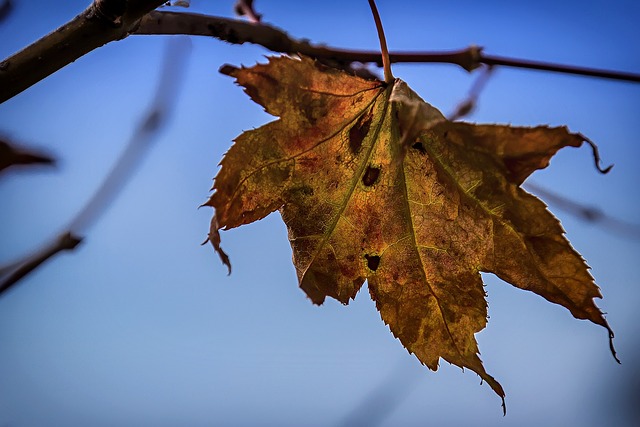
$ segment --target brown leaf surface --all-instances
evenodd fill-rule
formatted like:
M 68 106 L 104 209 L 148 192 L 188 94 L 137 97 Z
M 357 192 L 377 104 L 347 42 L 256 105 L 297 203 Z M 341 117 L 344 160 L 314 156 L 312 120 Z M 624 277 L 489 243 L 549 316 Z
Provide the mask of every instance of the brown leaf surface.
M 405 347 L 431 369 L 436 370 L 440 358 L 475 371 L 503 399 L 505 394 L 499 383 L 484 370 L 474 335 L 487 325 L 487 307 L 480 272 L 491 272 L 513 285 L 534 292 L 569 309 L 575 317 L 590 320 L 611 330 L 592 298 L 602 297 L 580 255 L 571 248 L 559 223 L 542 202 L 518 187 L 534 170 L 544 168 L 556 151 L 565 146 L 581 146 L 583 138 L 562 128 L 477 125 L 446 121 L 440 112 L 422 100 L 400 79 L 389 85 L 382 82 L 365 80 L 320 65 L 309 58 L 295 59 L 280 57 L 250 68 L 225 67 L 222 71 L 234 77 L 252 99 L 280 119 L 240 135 L 224 158 L 214 184 L 214 193 L 206 204 L 214 207 L 218 229 L 228 229 L 252 222 L 279 209 L 287 226 L 300 286 L 314 303 L 321 304 L 328 295 L 347 305 L 366 280 L 382 318 Z M 221 252 L 218 238 L 213 247 Z

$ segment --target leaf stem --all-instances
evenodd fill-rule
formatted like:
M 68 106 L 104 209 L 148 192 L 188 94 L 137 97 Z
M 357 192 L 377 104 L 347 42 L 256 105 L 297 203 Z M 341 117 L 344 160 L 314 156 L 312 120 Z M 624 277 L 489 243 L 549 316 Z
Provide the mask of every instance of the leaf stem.
M 380 43 L 381 50 L 382 62 L 384 73 L 384 79 L 387 84 L 393 82 L 394 78 L 391 71 L 389 53 L 387 46 L 385 35 L 381 20 L 374 0 L 369 0 L 369 4 L 371 9 L 376 26 L 377 31 Z

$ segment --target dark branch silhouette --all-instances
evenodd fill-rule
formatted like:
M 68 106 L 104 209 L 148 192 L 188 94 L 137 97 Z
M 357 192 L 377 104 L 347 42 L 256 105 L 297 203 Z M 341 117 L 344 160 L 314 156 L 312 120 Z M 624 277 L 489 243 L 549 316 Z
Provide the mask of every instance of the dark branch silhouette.
M 164 2 L 160 0 L 95 0 L 93 4 L 70 22 L 11 56 L 0 63 L 0 104 L 94 49 L 112 41 L 123 39 L 131 34 L 154 35 L 167 35 L 176 34 L 210 36 L 235 44 L 255 43 L 275 52 L 305 55 L 347 67 L 354 63 L 375 63 L 381 66 L 383 61 L 379 52 L 335 49 L 293 39 L 286 32 L 268 25 L 184 12 L 153 11 Z M 487 55 L 478 47 L 472 46 L 465 49 L 439 52 L 414 52 L 390 53 L 390 62 L 421 63 L 446 63 L 458 65 L 469 72 L 484 64 L 491 66 L 505 66 L 566 73 L 640 83 L 640 74 L 627 73 Z
M 10 14 L 14 6 L 12 0 L 4 0 L 0 5 L 0 23 L 6 19 Z
M 0 103 L 20 93 L 29 87 L 91 51 L 109 42 L 126 37 L 135 27 L 142 16 L 165 2 L 162 0 L 95 0 L 88 8 L 66 24 L 6 59 L 0 63 Z
M 235 44 L 251 43 L 258 44 L 271 51 L 292 54 L 303 54 L 315 58 L 332 60 L 339 63 L 348 64 L 355 62 L 372 63 L 382 66 L 382 58 L 379 52 L 369 51 L 346 50 L 316 45 L 290 37 L 285 31 L 266 24 L 257 25 L 242 21 L 191 13 L 154 11 L 143 18 L 134 34 L 182 34 L 210 36 Z M 565 65 L 488 55 L 484 53 L 482 48 L 474 46 L 465 49 L 439 52 L 390 52 L 391 63 L 448 63 L 457 65 L 470 72 L 484 64 L 490 66 L 506 66 L 564 73 L 640 83 L 640 74 L 628 73 Z
M 50 156 L 38 150 L 24 148 L 19 146 L 14 143 L 9 141 L 5 138 L 0 137 L 0 172 L 1 172 L 10 167 L 22 166 L 41 165 L 51 166 L 55 164 L 55 160 Z
M 21 261 L 14 262 L 1 268 L 0 295 L 9 289 L 29 273 L 53 256 L 62 251 L 73 249 L 82 241 L 82 237 L 108 208 L 130 179 L 160 134 L 175 106 L 185 71 L 186 60 L 191 48 L 190 40 L 186 38 L 177 38 L 169 40 L 154 100 L 133 134 L 125 150 L 94 195 L 84 207 L 71 221 L 67 228 L 55 239 Z

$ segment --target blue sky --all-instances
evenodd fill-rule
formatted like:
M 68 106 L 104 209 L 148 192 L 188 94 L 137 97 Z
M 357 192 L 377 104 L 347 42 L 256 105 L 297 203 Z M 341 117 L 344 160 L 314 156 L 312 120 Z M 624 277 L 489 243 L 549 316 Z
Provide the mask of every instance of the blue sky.
M 382 402 L 399 401 L 391 410 L 372 418 L 384 426 L 439 425 L 443 426 L 630 425 L 631 389 L 640 382 L 639 285 L 640 242 L 584 222 L 554 208 L 575 248 L 585 257 L 605 297 L 598 302 L 615 332 L 621 367 L 610 357 L 605 329 L 573 318 L 568 311 L 486 275 L 490 323 L 477 337 L 485 367 L 506 389 L 508 414 L 503 418 L 498 397 L 473 374 L 444 363 L 434 374 L 408 354 L 382 322 L 365 289 L 347 308 L 332 300 L 316 308 L 298 288 L 286 232 L 278 214 L 221 235 L 235 269 L 230 277 L 209 246 L 199 246 L 207 232 L 211 210 L 196 208 L 206 199 L 220 159 L 236 135 L 272 120 L 227 77 L 216 72 L 223 63 L 251 65 L 269 53 L 256 46 L 236 46 L 196 37 L 179 100 L 167 128 L 118 199 L 87 233 L 85 241 L 74 253 L 57 256 L 0 298 L 0 426 L 175 426 L 245 426 L 344 425 L 371 392 L 384 384 Z M 6 173 L 0 181 L 0 264 L 37 248 L 61 230 L 91 196 L 123 148 L 153 96 L 167 36 L 134 36 L 94 51 L 0 106 L 0 133 L 50 152 L 60 160 L 58 168 Z M 640 72 L 638 1 L 590 1 L 378 2 L 391 50 L 450 49 L 478 44 L 492 54 Z M 497 69 L 482 94 L 477 111 L 467 120 L 486 123 L 566 125 L 598 142 L 604 163 L 616 165 L 606 177 L 595 172 L 589 148 L 562 150 L 548 169 L 535 173 L 530 181 L 632 223 L 640 218 L 640 146 L 636 130 L 640 109 L 640 85 L 522 70 Z M 343 48 L 378 49 L 375 28 L 366 1 L 293 2 L 260 0 L 255 3 L 266 21 L 287 30 L 291 35 Z M 11 17 L 0 26 L 0 56 L 4 57 L 59 26 L 85 8 L 88 1 L 51 2 L 19 0 Z M 394 73 L 446 115 L 464 97 L 474 78 L 451 65 L 394 65 Z M 193 12 L 232 16 L 232 1 L 192 1 Z

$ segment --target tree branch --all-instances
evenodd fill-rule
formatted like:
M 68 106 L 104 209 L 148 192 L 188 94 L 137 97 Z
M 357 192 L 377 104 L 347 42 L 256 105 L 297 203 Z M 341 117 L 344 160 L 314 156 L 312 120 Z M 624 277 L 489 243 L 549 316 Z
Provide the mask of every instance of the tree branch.
M 525 189 L 539 196 L 546 202 L 566 212 L 587 222 L 590 222 L 600 226 L 608 231 L 613 232 L 623 237 L 635 240 L 640 239 L 640 224 L 627 222 L 610 216 L 597 207 L 585 205 L 530 182 L 524 184 Z
M 0 137 L 0 173 L 10 167 L 30 165 L 46 165 L 50 166 L 55 164 L 55 159 L 44 153 L 33 149 L 21 147 L 12 142 Z
M 186 68 L 186 61 L 191 50 L 190 38 L 182 37 L 169 40 L 154 99 L 135 130 L 126 148 L 93 196 L 70 222 L 64 231 L 53 241 L 45 245 L 35 253 L 0 268 L 0 295 L 12 287 L 21 279 L 47 260 L 61 251 L 74 249 L 92 224 L 105 212 L 127 183 L 158 137 L 174 109 Z
M 82 238 L 74 235 L 70 232 L 65 232 L 58 236 L 56 240 L 47 245 L 42 249 L 30 256 L 23 262 L 14 264 L 18 267 L 14 269 L 4 268 L 1 270 L 11 272 L 0 283 L 0 294 L 4 293 L 16 283 L 38 267 L 50 258 L 62 251 L 69 250 L 73 250 L 82 240 Z
M 165 2 L 161 0 L 95 0 L 88 8 L 69 22 L 8 58 L 0 63 L 0 103 L 20 93 L 29 87 L 91 51 L 107 43 L 124 38 L 134 29 L 142 16 Z
M 331 60 L 341 64 L 350 64 L 354 62 L 375 63 L 382 67 L 382 58 L 380 52 L 370 51 L 345 50 L 310 44 L 306 41 L 293 39 L 284 31 L 266 24 L 257 25 L 247 22 L 192 13 L 159 11 L 153 11 L 143 18 L 134 34 L 182 34 L 210 36 L 235 44 L 251 43 L 260 45 L 271 51 L 290 54 L 301 54 L 320 59 Z M 465 49 L 437 52 L 390 52 L 391 63 L 447 63 L 457 65 L 469 72 L 484 64 L 490 66 L 506 66 L 603 78 L 640 83 L 640 74 L 628 73 L 565 65 L 488 55 L 484 54 L 481 47 L 471 46 Z
M 159 11 L 153 10 L 165 1 L 156 0 L 95 0 L 92 5 L 70 22 L 6 59 L 0 63 L 0 104 L 94 49 L 112 41 L 125 38 L 131 34 L 154 35 L 173 35 L 177 34 L 211 36 L 235 44 L 251 43 L 260 45 L 272 51 L 291 54 L 304 54 L 335 66 L 349 68 L 354 62 L 383 64 L 380 52 L 338 49 L 312 44 L 307 41 L 293 39 L 285 32 L 272 26 L 192 13 Z M 640 83 L 640 74 L 619 72 L 487 55 L 476 45 L 464 49 L 438 52 L 392 52 L 389 59 L 393 63 L 447 63 L 457 65 L 469 72 L 484 64 L 491 66 L 505 66 L 564 73 Z

